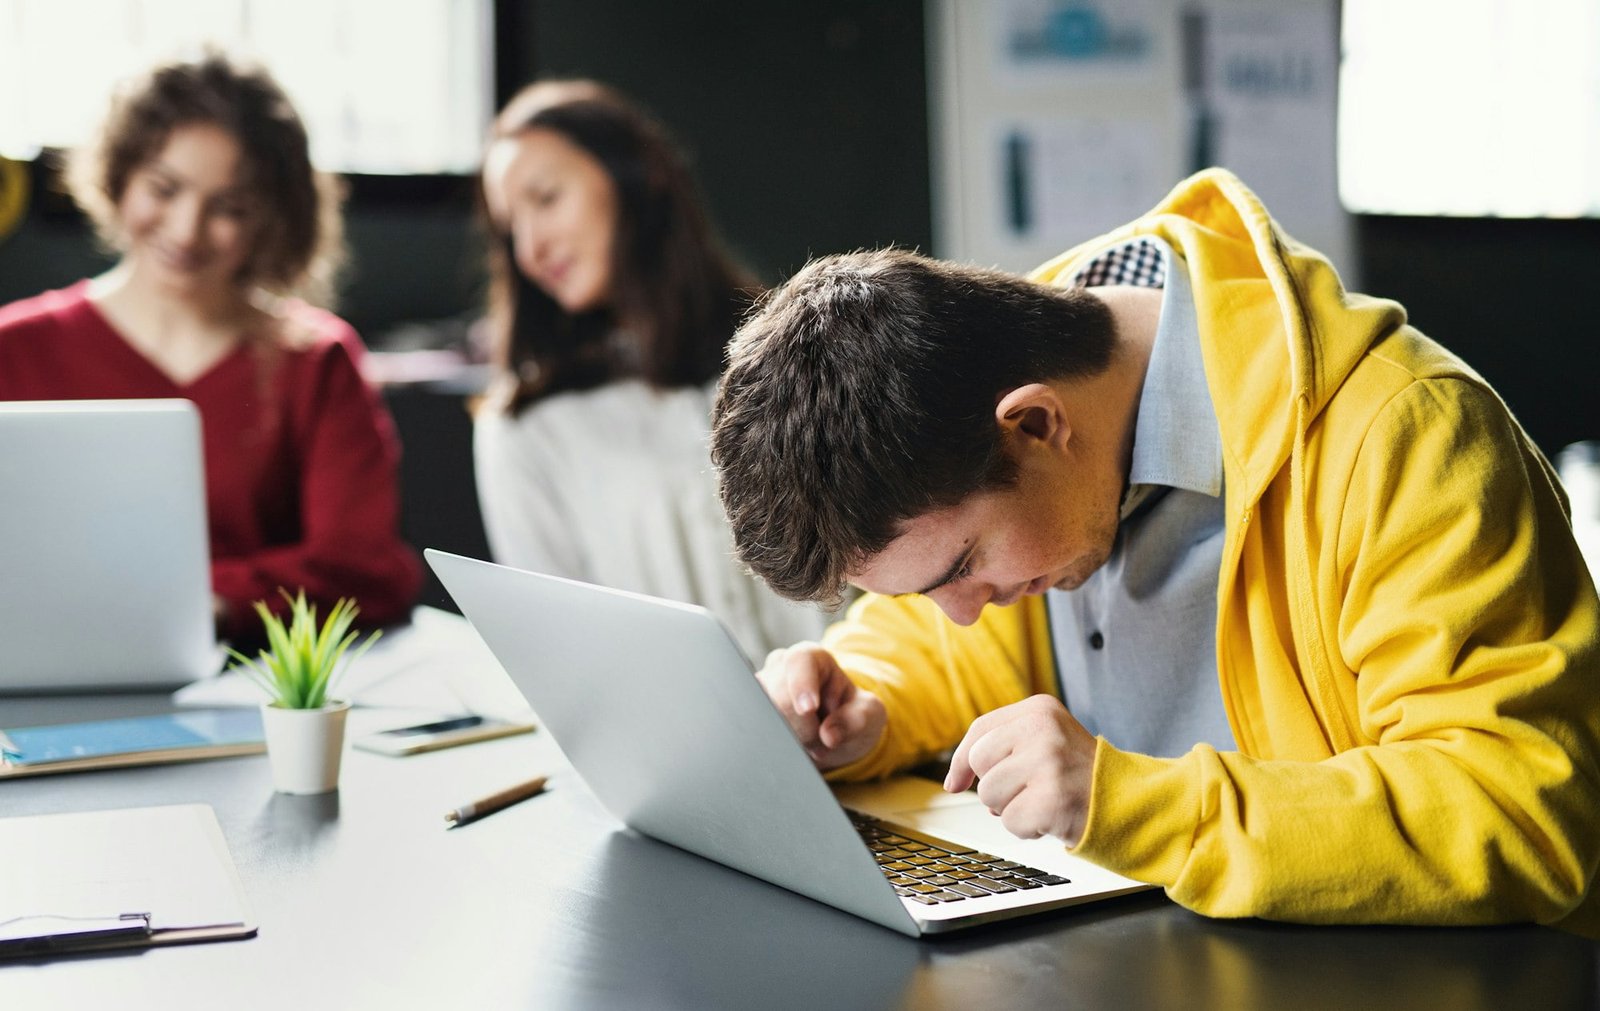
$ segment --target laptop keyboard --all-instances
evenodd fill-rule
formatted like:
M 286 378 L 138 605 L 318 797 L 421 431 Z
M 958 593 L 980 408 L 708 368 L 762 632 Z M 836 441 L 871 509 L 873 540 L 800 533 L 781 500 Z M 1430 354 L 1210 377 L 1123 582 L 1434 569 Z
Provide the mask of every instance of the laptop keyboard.
M 899 896 L 930 905 L 1069 883 L 1069 879 L 1006 859 L 967 848 L 846 808 L 846 813 Z

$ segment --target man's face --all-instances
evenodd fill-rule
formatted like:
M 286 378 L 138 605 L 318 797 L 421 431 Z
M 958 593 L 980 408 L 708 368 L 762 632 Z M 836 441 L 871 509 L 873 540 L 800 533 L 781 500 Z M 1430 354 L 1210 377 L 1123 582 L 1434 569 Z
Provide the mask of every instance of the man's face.
M 1114 454 L 1098 452 L 1075 439 L 1063 446 L 1024 439 L 1018 447 L 1020 475 L 1014 487 L 972 495 L 956 506 L 924 514 L 904 524 L 900 536 L 847 577 L 864 590 L 890 595 L 920 593 L 930 597 L 956 624 L 969 625 L 977 621 L 985 604 L 1007 605 L 1026 595 L 1041 594 L 1050 588 L 1075 589 L 1108 560 L 1116 535 L 1123 479 Z

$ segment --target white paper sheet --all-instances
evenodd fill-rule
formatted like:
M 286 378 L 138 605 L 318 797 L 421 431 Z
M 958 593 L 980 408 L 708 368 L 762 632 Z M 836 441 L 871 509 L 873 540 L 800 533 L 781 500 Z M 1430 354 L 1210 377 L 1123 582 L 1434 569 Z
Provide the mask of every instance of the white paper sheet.
M 178 805 L 0 819 L 0 851 L 8 868 L 33 868 L 33 872 L 0 874 L 0 922 L 0 936 L 27 936 L 30 917 L 114 917 L 129 913 L 149 913 L 152 930 L 243 925 L 251 918 L 229 852 L 209 805 Z

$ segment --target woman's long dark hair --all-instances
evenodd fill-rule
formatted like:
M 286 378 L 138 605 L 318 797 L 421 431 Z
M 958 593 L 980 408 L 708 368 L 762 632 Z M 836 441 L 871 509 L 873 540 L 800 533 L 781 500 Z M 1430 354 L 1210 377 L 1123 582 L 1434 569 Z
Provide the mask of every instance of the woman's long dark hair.
M 552 130 L 597 159 L 615 186 L 618 206 L 610 303 L 603 308 L 571 315 L 521 272 L 515 264 L 510 238 L 491 225 L 489 313 L 492 357 L 500 372 L 490 399 L 491 406 L 513 415 L 536 400 L 560 391 L 589 389 L 619 378 L 638 377 L 659 388 L 700 385 L 721 373 L 727 341 L 760 288 L 721 248 L 702 205 L 685 160 L 662 126 L 616 92 L 593 81 L 542 81 L 526 87 L 508 102 L 491 128 L 490 143 L 536 128 Z

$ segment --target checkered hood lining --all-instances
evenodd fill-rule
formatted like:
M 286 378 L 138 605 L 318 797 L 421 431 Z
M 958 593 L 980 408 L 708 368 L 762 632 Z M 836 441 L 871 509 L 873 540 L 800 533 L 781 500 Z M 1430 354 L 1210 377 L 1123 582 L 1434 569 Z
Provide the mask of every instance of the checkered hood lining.
M 1166 273 L 1166 258 L 1161 248 L 1155 243 L 1146 239 L 1138 239 L 1104 252 L 1079 270 L 1074 279 L 1074 285 L 1081 287 L 1128 285 L 1156 288 L 1164 288 Z

